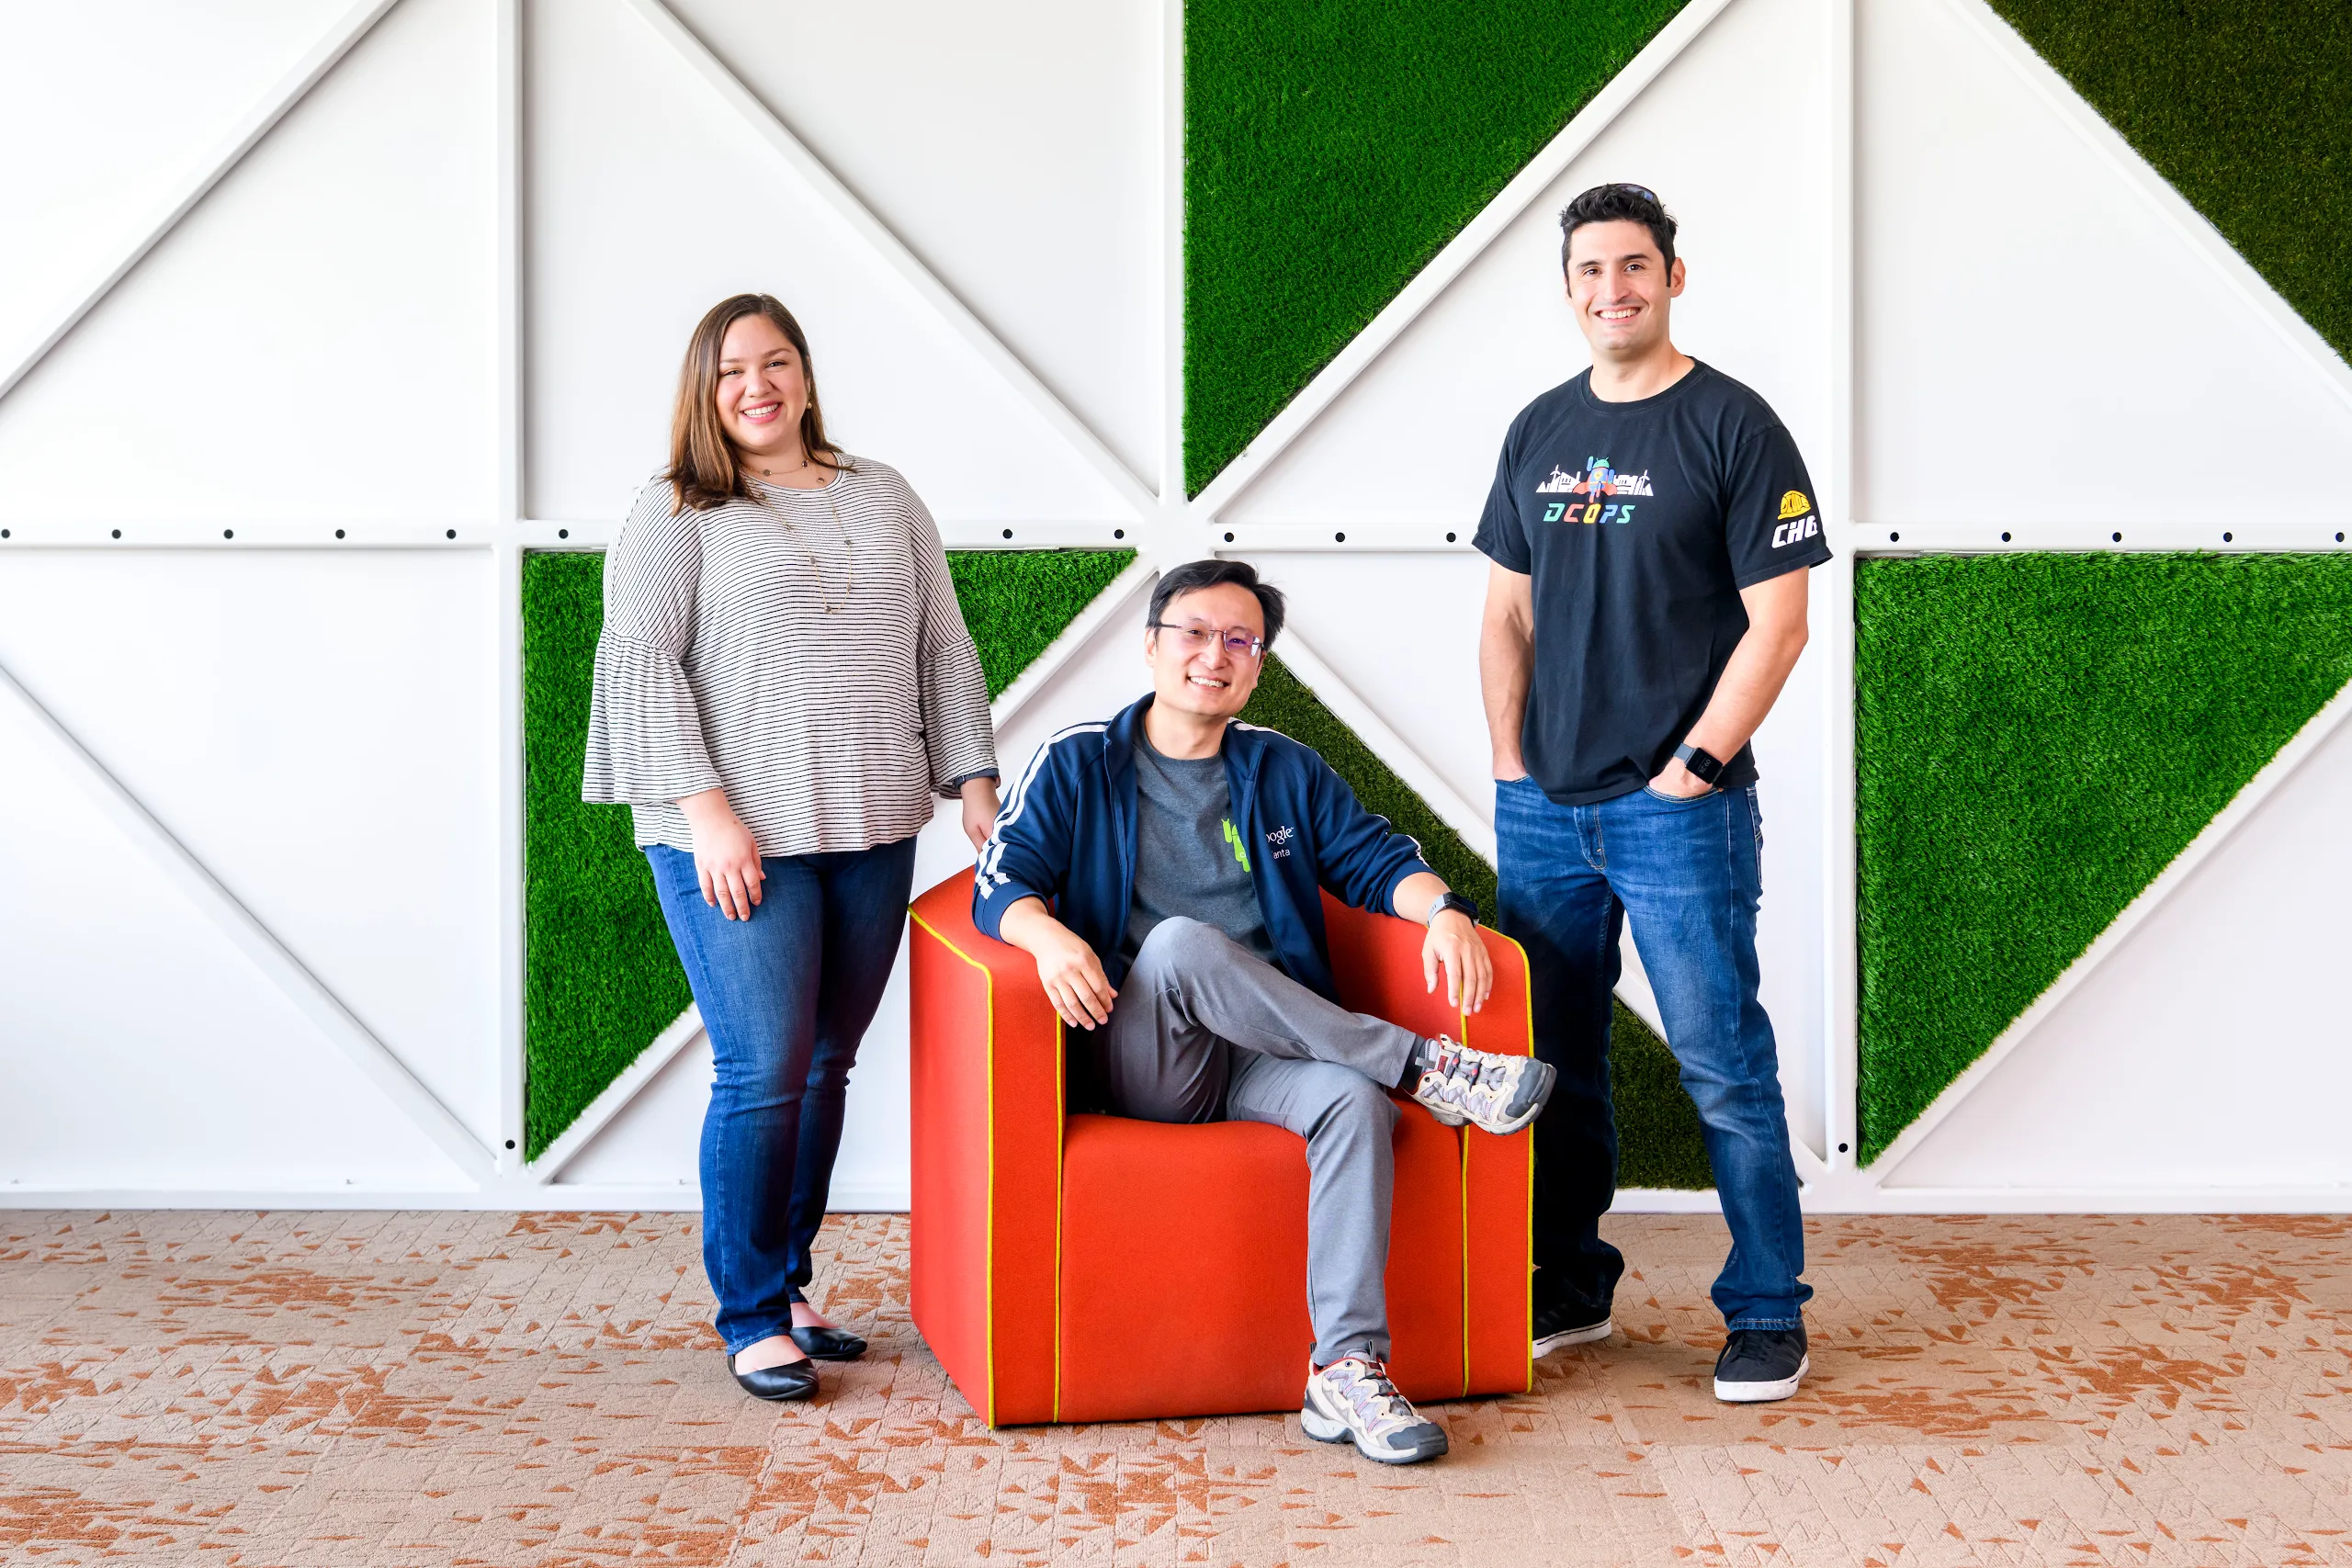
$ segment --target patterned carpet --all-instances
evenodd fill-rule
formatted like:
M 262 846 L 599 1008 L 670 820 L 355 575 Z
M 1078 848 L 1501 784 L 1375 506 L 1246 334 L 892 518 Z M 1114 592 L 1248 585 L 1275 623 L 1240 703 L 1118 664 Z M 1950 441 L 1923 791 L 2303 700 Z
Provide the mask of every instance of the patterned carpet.
M 693 1217 L 671 1215 L 0 1213 L 0 1562 L 12 1563 L 605 1565 L 625 1563 L 1678 1564 L 2352 1564 L 2352 1292 L 2345 1262 L 2352 1223 L 2337 1219 L 1820 1219 L 1811 1230 L 1815 1372 L 1800 1398 L 1776 1407 L 1724 1408 L 1707 1393 L 1717 1328 L 1703 1295 L 1724 1240 L 1713 1217 L 1623 1217 L 1610 1227 L 1633 1261 L 1611 1342 L 1552 1358 L 1532 1395 L 1436 1407 L 1455 1444 L 1448 1461 L 1399 1472 L 1302 1439 L 1294 1416 L 989 1433 L 947 1383 L 907 1322 L 902 1218 L 835 1220 L 819 1280 L 830 1310 L 876 1342 L 810 1406 L 763 1407 L 737 1394 L 709 1332 Z

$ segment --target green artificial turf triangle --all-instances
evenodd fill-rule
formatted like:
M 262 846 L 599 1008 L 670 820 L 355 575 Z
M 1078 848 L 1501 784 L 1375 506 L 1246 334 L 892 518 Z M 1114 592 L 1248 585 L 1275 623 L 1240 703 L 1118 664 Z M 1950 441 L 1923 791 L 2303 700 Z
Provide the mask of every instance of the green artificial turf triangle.
M 1188 491 L 1195 495 L 1679 11 L 1684 0 L 1493 0 L 1474 6 L 1432 0 L 1185 0 L 1184 468 Z
M 627 807 L 586 805 L 579 800 L 595 644 L 603 617 L 602 554 L 592 552 L 526 553 L 521 565 L 526 771 L 526 1158 L 537 1158 L 692 1000 L 659 908 L 648 864 L 636 845 Z M 994 698 L 1133 560 L 1135 551 L 951 551 L 950 572 Z
M 1133 549 L 1103 550 L 951 551 L 947 559 L 961 611 L 980 655 L 991 700 L 1001 694 L 1136 557 Z
M 1419 841 L 1424 860 L 1452 886 L 1490 911 L 1496 907 L 1496 872 L 1279 659 L 1269 654 L 1257 689 L 1240 716 L 1245 721 L 1279 731 L 1317 750 L 1366 806 Z M 1677 1066 L 1666 1043 L 1621 1000 L 1616 1002 L 1611 1044 L 1612 1094 L 1620 1144 L 1619 1179 L 1626 1187 L 1706 1190 L 1714 1185 L 1695 1107 L 1680 1086 Z
M 1994 8 L 2343 355 L 2352 359 L 2352 7 L 2328 2 L 2237 6 L 2179 0 L 1991 0 Z
M 2035 554 L 1858 561 L 1855 582 L 1860 1158 L 1871 1161 L 1999 1036 L 2352 677 L 2352 555 Z
M 526 870 L 526 1159 L 535 1159 L 693 1000 L 661 914 L 650 867 L 636 845 L 627 807 L 585 805 L 580 800 L 595 646 L 603 616 L 602 553 L 526 553 L 521 560 Z

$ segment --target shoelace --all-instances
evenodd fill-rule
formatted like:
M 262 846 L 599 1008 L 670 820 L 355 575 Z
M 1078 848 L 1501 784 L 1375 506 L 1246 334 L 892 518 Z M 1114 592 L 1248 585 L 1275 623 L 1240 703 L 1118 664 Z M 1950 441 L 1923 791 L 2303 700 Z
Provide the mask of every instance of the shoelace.
M 1459 1104 L 1479 1082 L 1482 1065 L 1469 1059 L 1466 1049 L 1442 1034 L 1432 1042 L 1434 1060 L 1423 1070 L 1425 1075 L 1436 1074 L 1437 1083 L 1428 1087 L 1442 1101 Z
M 1481 1092 L 1487 1098 L 1505 1099 L 1510 1090 L 1515 1064 L 1514 1059 L 1471 1053 L 1442 1034 L 1436 1041 L 1435 1060 L 1423 1071 L 1439 1075 L 1439 1082 L 1430 1088 L 1441 1100 L 1460 1105 Z
M 1433 1040 L 1433 1059 L 1425 1070 L 1438 1073 L 1442 1078 L 1451 1079 L 1458 1074 L 1463 1055 L 1463 1048 L 1443 1034 Z
M 1349 1403 L 1367 1434 L 1378 1436 L 1419 1422 L 1418 1415 L 1394 1386 L 1383 1362 L 1361 1355 L 1343 1357 L 1323 1369 L 1323 1375 L 1330 1379 L 1333 1390 Z M 1350 1369 L 1338 1378 L 1330 1374 Z

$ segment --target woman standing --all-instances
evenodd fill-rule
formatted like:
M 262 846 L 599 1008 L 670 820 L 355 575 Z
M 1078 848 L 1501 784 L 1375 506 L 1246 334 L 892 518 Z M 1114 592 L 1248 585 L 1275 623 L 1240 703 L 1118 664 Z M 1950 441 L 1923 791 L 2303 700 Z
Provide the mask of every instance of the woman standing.
M 736 295 L 710 310 L 692 334 L 680 378 L 668 467 L 642 491 L 605 563 L 605 617 L 596 652 L 583 799 L 628 804 L 717 1061 L 700 1149 L 705 1261 L 732 1372 L 760 1399 L 804 1399 L 817 1388 L 814 1359 L 854 1359 L 865 1341 L 827 1322 L 802 1297 L 841 1135 L 847 1076 L 893 966 L 910 897 L 916 832 L 933 818 L 934 794 L 961 798 L 963 828 L 978 847 L 997 811 L 996 771 L 984 676 L 955 598 L 934 521 L 896 470 L 846 455 L 826 439 L 806 338 L 793 316 L 771 296 Z

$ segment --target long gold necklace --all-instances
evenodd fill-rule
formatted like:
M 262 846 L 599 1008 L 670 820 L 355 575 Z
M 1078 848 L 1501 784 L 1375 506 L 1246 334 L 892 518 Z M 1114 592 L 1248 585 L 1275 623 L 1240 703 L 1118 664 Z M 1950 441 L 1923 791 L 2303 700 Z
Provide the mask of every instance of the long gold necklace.
M 772 511 L 806 553 L 824 613 L 831 615 L 846 606 L 854 588 L 855 562 L 854 543 L 831 493 L 840 481 L 838 471 L 822 491 L 840 533 L 849 567 L 841 603 L 834 604 L 826 591 L 821 568 L 815 551 L 786 513 L 769 504 L 764 493 L 771 490 L 788 490 L 793 487 L 762 484 L 763 506 Z M 808 467 L 808 460 L 805 455 L 799 469 Z M 769 477 L 769 470 L 762 469 L 763 480 Z

